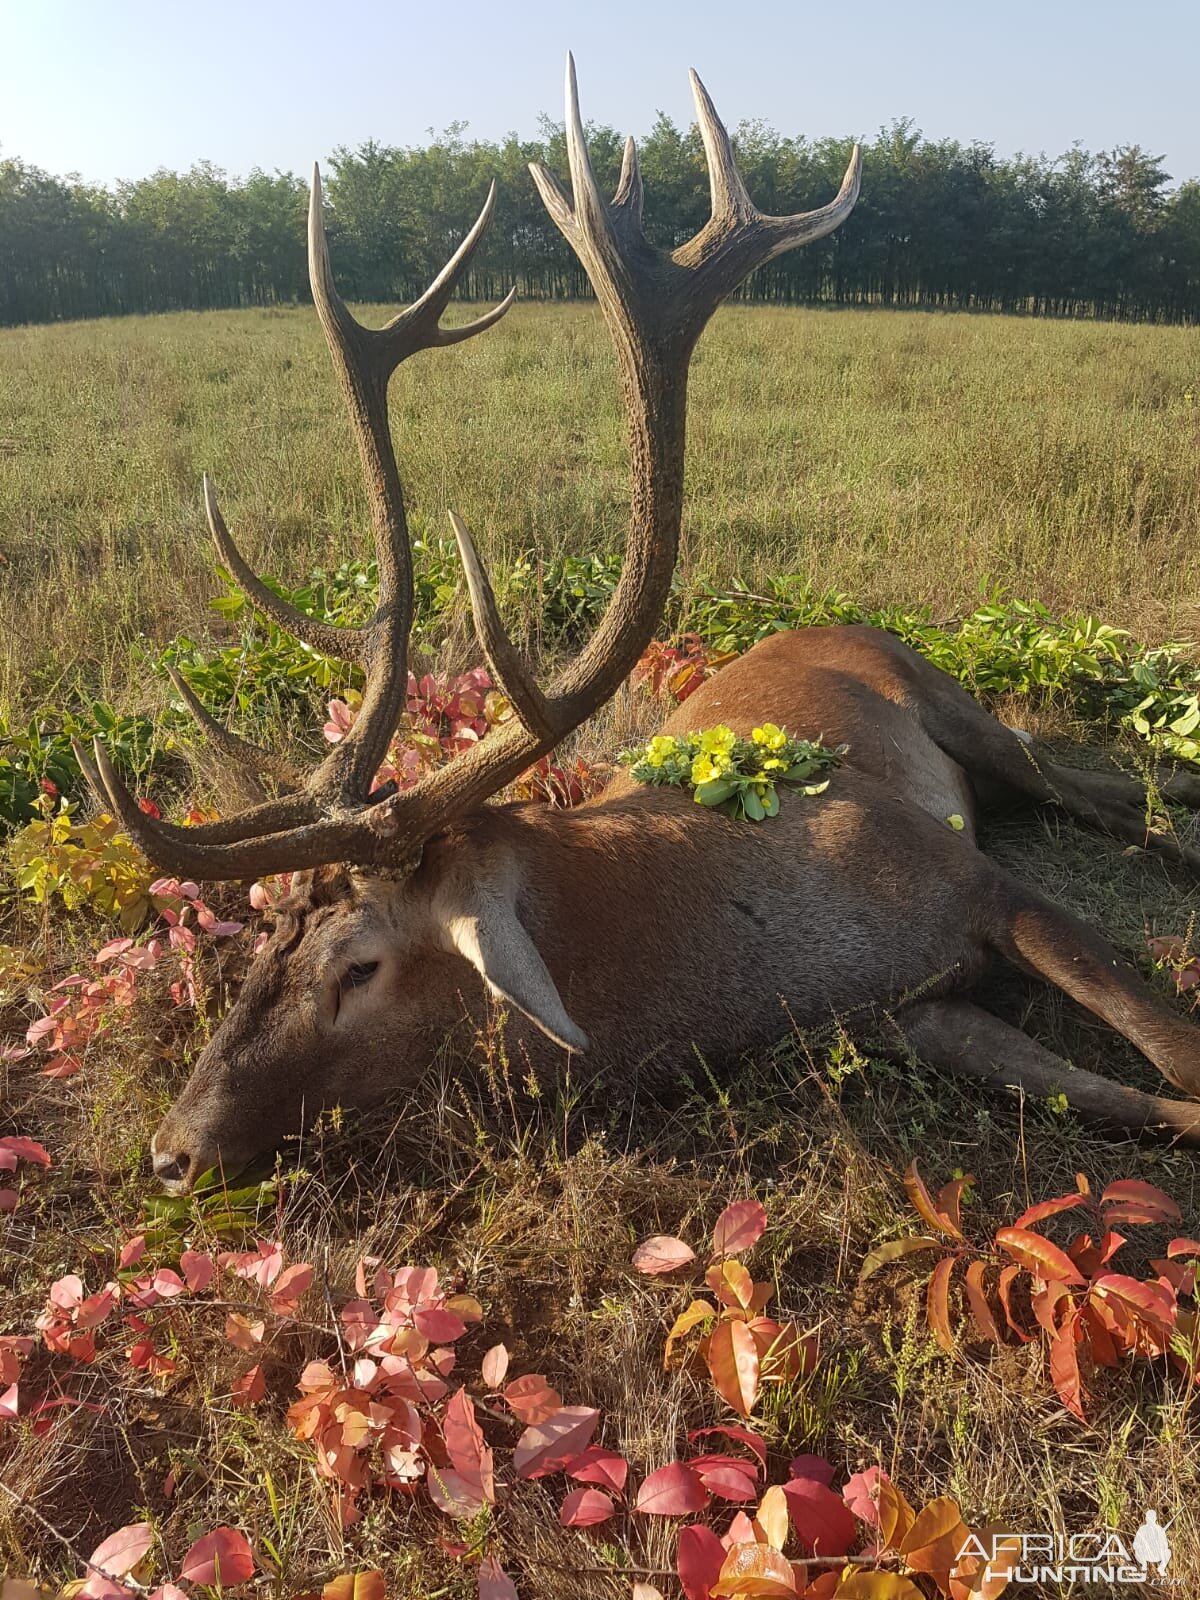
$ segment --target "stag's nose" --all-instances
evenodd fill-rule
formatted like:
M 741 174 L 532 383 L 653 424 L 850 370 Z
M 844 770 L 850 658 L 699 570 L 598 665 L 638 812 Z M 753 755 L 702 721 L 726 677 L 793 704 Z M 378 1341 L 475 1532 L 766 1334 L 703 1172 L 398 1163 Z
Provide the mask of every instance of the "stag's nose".
M 155 1148 L 152 1151 L 152 1166 L 155 1176 L 165 1184 L 173 1188 L 186 1183 L 192 1170 L 192 1158 L 186 1150 L 167 1150 Z

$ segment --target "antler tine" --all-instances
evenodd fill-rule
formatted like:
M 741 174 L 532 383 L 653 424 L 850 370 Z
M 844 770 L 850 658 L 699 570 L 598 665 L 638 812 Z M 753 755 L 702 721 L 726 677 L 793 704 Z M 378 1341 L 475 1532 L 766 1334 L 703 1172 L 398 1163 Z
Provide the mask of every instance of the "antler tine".
M 210 477 L 203 475 L 203 491 L 206 513 L 211 536 L 219 557 L 249 600 L 282 628 L 322 655 L 335 659 L 362 664 L 370 635 L 365 628 L 343 628 L 330 625 L 308 615 L 284 600 L 265 584 L 245 561 L 233 540 L 221 513 Z
M 623 150 L 622 164 L 617 187 L 611 203 L 612 208 L 627 211 L 640 225 L 643 208 L 643 187 L 635 140 L 631 134 L 626 140 Z
M 566 67 L 565 97 L 566 101 L 565 136 L 576 218 L 584 232 L 593 232 L 600 237 L 611 232 L 607 210 L 600 192 L 587 149 L 579 103 L 576 70 L 573 55 L 568 51 Z
M 758 214 L 746 190 L 736 163 L 729 134 L 720 119 L 704 85 L 694 69 L 688 70 L 710 182 L 711 212 L 713 221 L 731 226 L 757 219 Z
M 494 593 L 467 526 L 455 512 L 450 511 L 449 516 L 458 546 L 480 643 L 493 677 L 512 705 L 520 722 L 537 741 L 555 738 L 554 724 L 544 696 L 538 687 L 527 664 L 508 636 L 500 617 Z
M 174 667 L 168 666 L 166 670 L 173 686 L 204 735 L 215 747 L 252 772 L 257 777 L 267 775 L 290 791 L 301 789 L 305 777 L 286 759 L 272 754 L 251 741 L 234 733 L 215 719 L 194 693 L 184 677 Z
M 312 800 L 304 794 L 288 795 L 253 806 L 230 820 L 183 828 L 158 821 L 142 811 L 112 765 L 100 740 L 94 741 L 95 763 L 77 739 L 71 740 L 74 755 L 100 807 L 119 817 L 132 837 L 152 860 L 170 870 L 176 870 L 168 856 L 186 847 L 189 852 L 188 875 L 201 877 L 214 875 L 201 870 L 199 863 L 204 858 L 210 868 L 218 863 L 211 856 L 211 846 L 219 849 L 252 840 L 256 835 L 272 835 L 315 822 L 317 814 Z M 240 876 L 237 871 L 216 876 Z

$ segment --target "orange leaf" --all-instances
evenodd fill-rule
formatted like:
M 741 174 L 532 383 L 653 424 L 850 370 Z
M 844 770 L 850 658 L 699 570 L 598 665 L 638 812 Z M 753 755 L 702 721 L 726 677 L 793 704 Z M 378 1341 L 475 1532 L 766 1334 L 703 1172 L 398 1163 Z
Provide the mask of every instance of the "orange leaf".
M 747 1269 L 737 1259 L 728 1259 L 708 1269 L 705 1278 L 706 1284 L 712 1289 L 721 1303 L 732 1308 L 749 1309 L 754 1297 L 755 1287 Z
M 766 1490 L 760 1502 L 754 1521 L 756 1537 L 777 1551 L 783 1551 L 790 1529 L 790 1516 L 787 1498 L 780 1485 L 773 1485 Z
M 714 1318 L 717 1314 L 714 1306 L 706 1300 L 694 1299 L 683 1313 L 677 1317 L 668 1334 L 664 1350 L 664 1370 L 669 1368 L 674 1346 L 679 1339 L 693 1328 Z
M 948 1236 L 959 1240 L 963 1238 L 961 1230 L 952 1219 L 939 1211 L 918 1172 L 916 1159 L 914 1159 L 904 1174 L 904 1185 L 912 1204 L 922 1218 L 932 1227 Z
M 1076 1337 L 1077 1315 L 1073 1313 L 1065 1322 L 1050 1344 L 1049 1357 L 1050 1374 L 1056 1390 L 1067 1409 L 1081 1421 L 1086 1421 L 1083 1409 L 1084 1392 L 1078 1362 Z
M 542 1375 L 530 1374 L 512 1380 L 505 1388 L 503 1398 L 518 1419 L 527 1424 L 531 1425 L 543 1422 L 560 1410 L 562 1405 L 561 1396 L 547 1384 L 546 1379 Z
M 967 1267 L 964 1275 L 966 1296 L 972 1319 L 980 1337 L 998 1345 L 1003 1344 L 1003 1338 L 987 1299 L 984 1277 L 986 1264 L 980 1260 L 973 1260 Z
M 996 1244 L 1031 1274 L 1042 1279 L 1056 1281 L 1068 1286 L 1082 1286 L 1085 1280 L 1070 1257 L 1057 1246 L 1030 1230 L 1018 1228 L 1000 1228 L 995 1235 Z
M 1080 1206 L 1086 1203 L 1086 1196 L 1080 1193 L 1073 1193 L 1037 1203 L 1027 1208 L 1014 1222 L 1013 1226 L 1019 1229 L 1025 1229 L 1051 1216 Z
M 1169 1337 L 1174 1329 L 1178 1313 L 1178 1306 L 1171 1290 L 1158 1282 L 1144 1282 L 1126 1275 L 1112 1273 L 1094 1279 L 1091 1295 L 1118 1301 L 1127 1311 L 1160 1333 Z
M 998 1282 L 998 1292 L 1008 1326 L 1023 1343 L 1031 1343 L 1033 1337 L 1025 1331 L 1014 1315 L 1012 1303 L 1012 1285 L 1023 1269 L 1015 1264 L 1001 1269 Z
M 722 1398 L 744 1417 L 749 1416 L 757 1396 L 759 1382 L 760 1362 L 754 1336 L 744 1323 L 731 1320 L 721 1320 L 712 1334 L 707 1355 L 708 1365 L 718 1392 Z
M 939 1497 L 922 1509 L 900 1545 L 900 1552 L 913 1570 L 932 1575 L 942 1588 L 946 1589 L 950 1573 L 957 1561 L 959 1551 L 970 1536 L 957 1502 L 950 1497 Z
M 880 1572 L 857 1571 L 841 1579 L 832 1593 L 833 1600 L 924 1600 L 920 1590 L 907 1578 L 897 1574 Z
M 324 1586 L 322 1593 L 323 1600 L 386 1600 L 386 1590 L 383 1574 L 378 1569 L 356 1573 L 339 1575 Z
M 733 1597 L 740 1600 L 744 1597 L 783 1597 L 796 1595 L 795 1575 L 790 1563 L 776 1550 L 766 1544 L 735 1544 L 727 1555 L 711 1593 L 715 1600 Z
M 915 1236 L 889 1241 L 880 1245 L 870 1252 L 863 1262 L 858 1281 L 862 1283 L 881 1267 L 907 1255 L 925 1250 L 944 1248 L 941 1239 L 924 1236 Z
M 945 1256 L 937 1263 L 930 1277 L 927 1288 L 927 1320 L 937 1342 L 946 1353 L 951 1355 L 955 1354 L 955 1341 L 950 1319 L 949 1292 L 951 1277 L 956 1260 L 955 1256 Z
M 944 1217 L 957 1229 L 961 1229 L 961 1200 L 963 1193 L 974 1181 L 973 1176 L 968 1174 L 962 1178 L 949 1181 L 940 1190 L 935 1203 L 935 1210 L 938 1215 Z
M 1181 1218 L 1181 1211 L 1175 1201 L 1163 1191 L 1155 1186 L 1139 1180 L 1117 1180 L 1104 1190 L 1100 1202 L 1106 1209 L 1105 1218 L 1108 1226 L 1115 1222 L 1136 1223 L 1152 1223 Z

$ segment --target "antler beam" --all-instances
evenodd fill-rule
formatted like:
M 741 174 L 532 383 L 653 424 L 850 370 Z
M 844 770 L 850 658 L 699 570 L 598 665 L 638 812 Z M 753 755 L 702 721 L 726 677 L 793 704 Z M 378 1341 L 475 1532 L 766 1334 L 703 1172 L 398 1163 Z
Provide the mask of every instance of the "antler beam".
M 691 83 L 710 176 L 711 217 L 690 241 L 669 253 L 650 244 L 642 228 L 642 182 L 633 139 L 626 142 L 619 183 L 610 203 L 601 196 L 587 150 L 572 58 L 567 57 L 566 133 L 571 195 L 537 162 L 530 169 L 547 210 L 578 256 L 595 290 L 616 351 L 630 444 L 631 498 L 627 552 L 612 600 L 588 644 L 544 692 L 503 627 L 493 590 L 465 523 L 452 516 L 481 647 L 516 716 L 451 763 L 385 800 L 371 786 L 403 709 L 412 611 L 412 566 L 403 493 L 388 423 L 386 386 L 396 366 L 417 350 L 454 344 L 491 326 L 508 309 L 514 294 L 465 327 L 443 329 L 439 320 L 492 215 L 494 185 L 473 228 L 423 296 L 380 330 L 365 329 L 350 313 L 334 287 L 325 233 L 319 173 L 314 172 L 309 218 L 309 266 L 313 296 L 346 400 L 363 467 L 380 574 L 379 606 L 366 629 L 336 630 L 296 612 L 259 581 L 237 551 L 206 483 L 210 527 L 222 558 L 255 604 L 318 651 L 360 661 L 366 673 L 362 709 L 355 725 L 306 781 L 301 793 L 254 808 L 229 822 L 185 830 L 145 818 L 102 753 L 84 768 L 101 798 L 112 805 L 154 860 L 197 878 L 242 877 L 341 860 L 368 867 L 408 860 L 426 839 L 455 816 L 479 806 L 584 721 L 617 690 L 653 635 L 668 596 L 677 555 L 682 509 L 687 372 L 694 343 L 716 307 L 758 265 L 836 229 L 856 203 L 861 169 L 856 145 L 836 199 L 813 212 L 778 218 L 756 211 L 737 169 L 730 140 L 696 74 Z

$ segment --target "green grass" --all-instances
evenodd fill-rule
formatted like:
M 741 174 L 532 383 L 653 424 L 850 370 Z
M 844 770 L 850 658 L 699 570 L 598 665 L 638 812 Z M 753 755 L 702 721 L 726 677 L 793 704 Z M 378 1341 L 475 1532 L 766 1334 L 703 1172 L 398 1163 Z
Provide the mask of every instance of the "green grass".
M 962 615 L 992 583 L 1061 611 L 1092 611 L 1153 641 L 1196 633 L 1199 572 L 1200 349 L 1191 330 L 1025 321 L 979 316 L 730 308 L 720 314 L 694 360 L 683 569 L 721 579 L 796 572 L 873 604 L 929 604 L 940 617 Z M 0 332 L 0 712 L 56 697 L 78 676 L 105 695 L 144 696 L 126 646 L 141 631 L 158 643 L 205 625 L 205 601 L 217 591 L 199 494 L 202 470 L 213 474 L 230 521 L 251 560 L 290 581 L 364 550 L 364 494 L 322 337 L 311 309 L 177 315 Z M 416 531 L 445 532 L 448 506 L 465 515 L 492 560 L 532 547 L 543 556 L 619 551 L 625 526 L 626 464 L 610 348 L 594 307 L 517 307 L 497 330 L 464 346 L 415 358 L 393 382 L 393 418 Z

